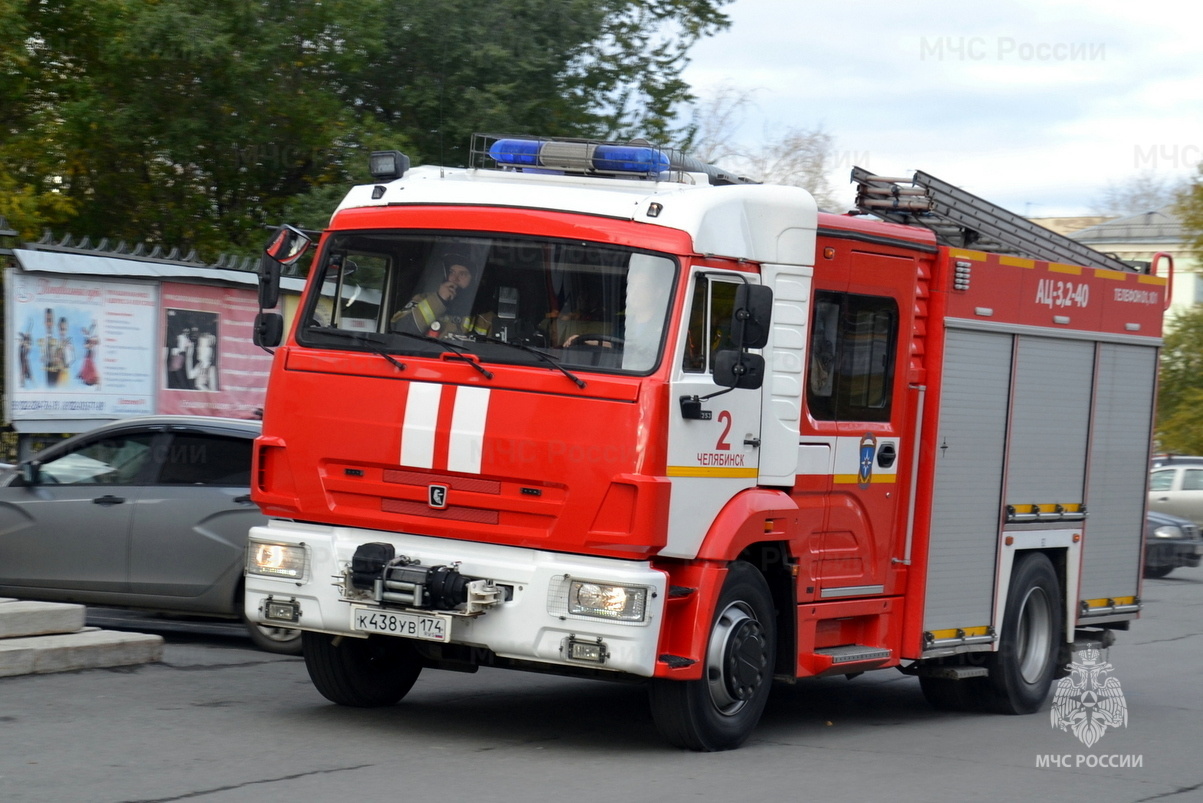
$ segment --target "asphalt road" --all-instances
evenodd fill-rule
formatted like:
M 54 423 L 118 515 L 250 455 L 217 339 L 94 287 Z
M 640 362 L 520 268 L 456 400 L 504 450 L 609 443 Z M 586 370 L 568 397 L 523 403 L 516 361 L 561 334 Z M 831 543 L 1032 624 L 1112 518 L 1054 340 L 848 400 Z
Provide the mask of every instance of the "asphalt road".
M 1108 653 L 1128 709 L 1127 726 L 1110 728 L 1092 747 L 1051 725 L 1048 709 L 1027 717 L 935 712 L 925 704 L 916 681 L 889 669 L 850 680 L 827 679 L 777 687 L 761 726 L 742 750 L 696 755 L 663 745 L 652 726 L 642 687 L 487 670 L 472 675 L 427 671 L 401 705 L 386 710 L 356 710 L 330 705 L 311 687 L 302 660 L 257 652 L 236 625 L 133 619 L 130 626 L 163 634 L 168 641 L 163 662 L 139 667 L 0 679 L 0 801 L 128 803 L 158 801 L 522 801 L 832 800 L 1013 801 L 1182 801 L 1203 799 L 1203 723 L 1199 669 L 1203 659 L 1203 570 L 1184 570 L 1145 584 L 1146 615 Z M 99 611 L 107 628 L 122 617 Z

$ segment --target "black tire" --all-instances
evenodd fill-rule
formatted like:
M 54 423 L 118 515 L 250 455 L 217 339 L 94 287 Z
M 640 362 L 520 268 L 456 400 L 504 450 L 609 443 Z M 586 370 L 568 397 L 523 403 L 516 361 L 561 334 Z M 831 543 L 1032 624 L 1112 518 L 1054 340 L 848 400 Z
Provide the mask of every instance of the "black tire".
M 1145 565 L 1143 575 L 1146 578 L 1162 578 L 1168 576 L 1173 570 L 1175 566 L 1168 564 L 1155 566 Z
M 764 710 L 772 684 L 776 641 L 774 608 L 770 591 L 762 575 L 747 562 L 736 562 L 731 565 L 717 604 L 709 638 L 703 677 L 697 680 L 681 681 L 654 678 L 650 687 L 650 702 L 654 721 L 663 737 L 676 746 L 697 751 L 718 751 L 738 748 L 753 731 Z
M 1038 710 L 1047 698 L 1057 670 L 1063 632 L 1063 610 L 1059 580 L 1050 560 L 1042 553 L 1034 552 L 1018 559 L 1013 571 L 1007 599 L 999 651 L 989 656 L 989 685 L 992 692 L 994 709 L 1004 714 L 1029 714 Z
M 302 654 L 302 631 L 296 629 L 280 627 L 253 622 L 244 618 L 243 622 L 249 637 L 256 647 L 265 651 L 277 654 L 298 656 Z
M 387 636 L 373 636 L 366 639 L 333 636 L 304 631 L 303 638 L 305 664 L 314 686 L 325 698 L 339 705 L 355 707 L 381 707 L 393 705 L 403 698 L 413 686 L 422 668 L 419 657 L 408 640 Z

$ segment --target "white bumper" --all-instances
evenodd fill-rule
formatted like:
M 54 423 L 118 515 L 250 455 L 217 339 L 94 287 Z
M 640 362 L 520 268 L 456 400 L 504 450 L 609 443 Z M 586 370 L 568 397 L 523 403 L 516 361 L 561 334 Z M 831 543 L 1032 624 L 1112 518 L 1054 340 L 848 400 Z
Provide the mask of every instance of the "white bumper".
M 488 579 L 512 589 L 512 598 L 494 605 L 475 617 L 453 616 L 450 643 L 487 648 L 499 656 L 565 666 L 584 666 L 651 677 L 654 669 L 666 595 L 666 575 L 644 562 L 590 557 L 414 535 L 273 520 L 250 531 L 250 540 L 305 546 L 308 569 L 302 582 L 247 573 L 244 611 L 252 621 L 282 624 L 262 617 L 266 598 L 278 601 L 297 601 L 300 611 L 299 628 L 356 637 L 366 635 L 351 628 L 352 604 L 342 593 L 342 579 L 358 546 L 369 542 L 391 543 L 398 554 L 419 560 L 423 566 L 456 565 L 463 575 Z M 568 614 L 562 609 L 550 611 L 549 589 L 563 586 L 565 575 L 573 579 L 650 588 L 643 623 L 629 623 Z M 567 659 L 566 646 L 572 636 L 578 641 L 603 641 L 608 656 L 603 665 Z

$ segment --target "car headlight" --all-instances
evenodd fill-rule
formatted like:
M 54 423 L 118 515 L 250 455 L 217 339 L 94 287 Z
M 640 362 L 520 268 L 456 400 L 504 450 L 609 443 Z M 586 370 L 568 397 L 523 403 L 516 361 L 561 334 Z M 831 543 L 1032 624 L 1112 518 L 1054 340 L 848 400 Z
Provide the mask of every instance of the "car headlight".
M 569 584 L 568 609 L 570 614 L 596 617 L 621 621 L 636 622 L 643 621 L 645 613 L 647 594 L 646 588 L 574 580 Z
M 1175 525 L 1167 524 L 1156 527 L 1152 534 L 1155 538 L 1176 539 L 1180 539 L 1184 537 L 1184 533 L 1182 529 Z
M 294 580 L 300 580 L 305 577 L 306 555 L 304 546 L 252 541 L 248 545 L 246 572 L 250 574 Z

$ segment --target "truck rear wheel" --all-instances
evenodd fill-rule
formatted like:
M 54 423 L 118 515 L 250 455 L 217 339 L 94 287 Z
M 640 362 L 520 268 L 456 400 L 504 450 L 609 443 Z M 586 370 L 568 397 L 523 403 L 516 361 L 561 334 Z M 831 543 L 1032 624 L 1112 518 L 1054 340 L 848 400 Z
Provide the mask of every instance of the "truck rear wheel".
M 336 638 L 327 634 L 303 632 L 303 651 L 307 670 L 316 689 L 329 700 L 340 705 L 356 707 L 381 707 L 395 704 L 407 694 L 414 684 L 422 668 L 419 658 L 409 640 L 385 636 L 374 636 L 364 639 L 345 637 Z
M 653 679 L 650 690 L 651 711 L 658 729 L 667 740 L 676 746 L 697 751 L 718 751 L 736 748 L 744 742 L 758 723 L 770 693 L 775 657 L 775 615 L 770 591 L 762 575 L 747 562 L 737 562 L 731 565 L 718 602 L 710 633 L 702 679 L 686 681 Z
M 1027 714 L 1037 711 L 1047 698 L 1056 672 L 1063 631 L 1063 615 L 1060 585 L 1052 563 L 1043 553 L 1033 552 L 1019 559 L 1013 570 L 1003 622 L 1003 631 L 998 652 L 990 656 L 989 684 L 993 693 L 995 710 L 1007 714 Z

